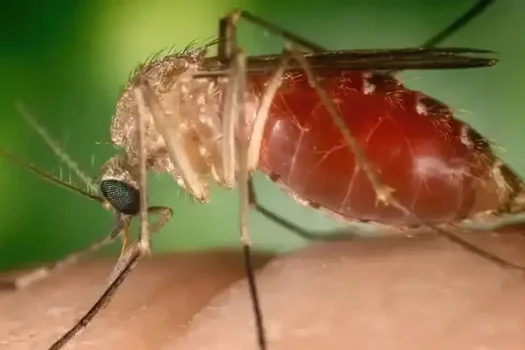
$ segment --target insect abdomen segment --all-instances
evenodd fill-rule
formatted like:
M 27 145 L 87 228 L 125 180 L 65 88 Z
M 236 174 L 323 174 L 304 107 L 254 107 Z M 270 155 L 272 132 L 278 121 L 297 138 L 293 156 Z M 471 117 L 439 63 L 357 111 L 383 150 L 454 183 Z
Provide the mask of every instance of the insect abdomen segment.
M 315 91 L 301 72 L 290 72 L 274 98 L 265 132 L 259 168 L 265 173 L 275 175 L 298 195 L 345 218 L 399 225 L 417 224 L 424 220 L 429 222 L 444 223 L 460 220 L 482 211 L 498 209 L 513 193 L 513 184 L 518 181 L 516 175 L 494 156 L 488 142 L 466 124 L 454 118 L 451 109 L 444 104 L 420 92 L 407 89 L 395 78 L 377 73 L 349 71 L 324 72 L 321 83 L 336 104 L 346 124 L 355 136 L 385 184 L 395 189 L 395 195 L 401 203 L 420 218 L 409 216 L 393 206 L 377 205 L 375 191 L 364 173 L 356 164 L 356 158 L 346 144 L 340 131 L 334 124 Z M 253 92 L 261 92 L 266 77 L 262 75 L 253 79 Z M 503 167 L 503 177 L 494 177 L 498 167 Z

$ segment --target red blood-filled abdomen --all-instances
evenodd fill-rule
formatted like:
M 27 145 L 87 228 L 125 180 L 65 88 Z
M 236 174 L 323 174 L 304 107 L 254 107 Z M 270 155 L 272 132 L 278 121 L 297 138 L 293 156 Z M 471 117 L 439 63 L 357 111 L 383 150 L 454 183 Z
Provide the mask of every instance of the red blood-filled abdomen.
M 443 104 L 419 92 L 408 90 L 393 78 L 366 72 L 337 72 L 326 73 L 321 83 L 334 101 L 352 134 L 356 137 L 384 183 L 395 189 L 396 199 L 422 219 L 435 222 L 448 222 L 463 218 L 475 211 L 484 210 L 499 203 L 500 199 L 495 192 L 490 175 L 493 158 L 488 145 L 480 136 L 466 125 L 452 117 L 450 109 Z M 391 206 L 377 205 L 374 191 L 364 172 L 357 166 L 355 157 L 314 90 L 309 86 L 305 76 L 297 72 L 289 74 L 274 99 L 264 137 L 259 169 L 281 181 L 299 196 L 349 219 L 370 220 L 391 224 L 414 224 L 421 221 L 413 217 L 407 217 L 399 210 Z M 267 77 L 252 78 L 252 91 L 260 95 Z

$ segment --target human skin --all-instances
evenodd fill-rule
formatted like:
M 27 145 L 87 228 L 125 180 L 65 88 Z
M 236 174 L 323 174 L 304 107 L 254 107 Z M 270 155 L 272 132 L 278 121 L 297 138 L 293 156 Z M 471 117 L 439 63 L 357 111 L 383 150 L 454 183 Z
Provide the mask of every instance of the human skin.
M 487 349 L 510 350 L 525 348 L 525 278 L 522 272 L 504 268 L 435 235 L 424 235 L 414 238 L 384 238 L 359 241 L 317 244 L 287 255 L 275 257 L 260 255 L 255 259 L 260 269 L 257 278 L 270 350 L 308 349 L 455 350 Z M 71 349 L 85 350 L 90 349 L 200 349 L 257 350 L 250 303 L 243 274 L 241 253 L 229 252 L 196 253 L 159 255 L 142 261 L 119 291 L 111 304 L 79 335 L 71 343 Z M 45 349 L 83 313 L 89 308 L 105 284 L 112 260 L 102 260 L 83 263 L 19 291 L 0 293 L 0 349 Z M 499 235 L 485 232 L 467 236 L 471 241 L 512 262 L 525 265 L 525 236 L 514 233 Z

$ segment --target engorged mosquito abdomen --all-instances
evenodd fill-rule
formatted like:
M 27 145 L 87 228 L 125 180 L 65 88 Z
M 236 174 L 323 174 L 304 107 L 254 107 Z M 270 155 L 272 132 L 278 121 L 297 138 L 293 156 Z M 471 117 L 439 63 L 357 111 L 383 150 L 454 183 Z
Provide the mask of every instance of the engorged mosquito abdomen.
M 453 118 L 451 111 L 446 105 L 419 92 L 406 89 L 395 78 L 375 73 L 337 71 L 323 74 L 322 84 L 334 101 L 346 124 L 378 171 L 383 182 L 395 189 L 395 197 L 422 220 L 436 222 L 449 222 L 461 219 L 478 212 L 498 208 L 507 198 L 511 190 L 506 182 L 514 176 L 510 170 L 496 162 L 487 142 L 467 125 Z M 288 73 L 282 87 L 275 96 L 265 131 L 259 169 L 282 183 L 297 196 L 346 218 L 400 225 L 417 224 L 420 220 L 407 216 L 393 206 L 377 205 L 374 190 L 365 174 L 356 164 L 356 159 L 316 93 L 309 85 L 303 73 Z M 267 78 L 262 76 L 252 79 L 252 91 L 260 93 Z M 502 173 L 511 177 L 502 179 L 492 175 Z

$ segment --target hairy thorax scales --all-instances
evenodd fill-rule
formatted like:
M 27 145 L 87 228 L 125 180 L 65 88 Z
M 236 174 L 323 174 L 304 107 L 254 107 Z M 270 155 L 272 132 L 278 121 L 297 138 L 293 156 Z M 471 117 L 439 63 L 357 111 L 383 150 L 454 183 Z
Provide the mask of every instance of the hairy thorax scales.
M 192 75 L 201 70 L 205 59 L 206 49 L 202 49 L 166 56 L 158 60 L 141 66 L 120 97 L 111 126 L 111 138 L 113 143 L 125 150 L 129 168 L 125 180 L 133 181 L 132 169 L 138 164 L 138 159 L 136 119 L 138 111 L 132 88 L 139 77 L 145 79 L 154 90 L 167 116 L 167 123 L 177 123 L 183 143 L 184 152 L 197 176 L 206 187 L 204 192 L 198 196 L 192 193 L 198 201 L 204 202 L 208 201 L 207 183 L 212 180 L 225 187 L 231 187 L 235 184 L 221 183 L 222 160 L 221 149 L 221 138 L 222 130 L 221 117 L 222 97 L 226 83 L 219 79 L 205 78 L 194 79 Z M 149 111 L 145 119 L 147 169 L 156 172 L 169 172 L 183 189 L 188 189 L 175 163 L 170 159 L 167 146 Z

